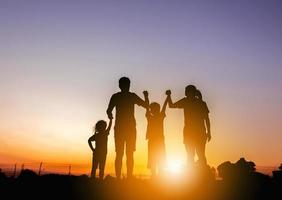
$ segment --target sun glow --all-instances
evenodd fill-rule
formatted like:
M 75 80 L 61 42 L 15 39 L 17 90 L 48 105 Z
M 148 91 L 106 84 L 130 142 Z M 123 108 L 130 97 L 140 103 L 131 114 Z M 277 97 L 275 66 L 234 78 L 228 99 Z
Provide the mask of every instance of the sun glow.
M 173 175 L 179 175 L 183 173 L 183 164 L 180 160 L 174 159 L 172 159 L 168 161 L 166 167 L 166 171 Z

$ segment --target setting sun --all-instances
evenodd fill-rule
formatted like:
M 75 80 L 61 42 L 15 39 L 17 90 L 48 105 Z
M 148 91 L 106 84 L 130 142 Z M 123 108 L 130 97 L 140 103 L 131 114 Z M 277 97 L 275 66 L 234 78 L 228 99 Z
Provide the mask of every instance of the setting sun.
M 183 173 L 183 163 L 179 160 L 175 159 L 172 159 L 168 160 L 167 164 L 165 169 L 166 169 L 167 172 L 173 175 L 179 175 Z

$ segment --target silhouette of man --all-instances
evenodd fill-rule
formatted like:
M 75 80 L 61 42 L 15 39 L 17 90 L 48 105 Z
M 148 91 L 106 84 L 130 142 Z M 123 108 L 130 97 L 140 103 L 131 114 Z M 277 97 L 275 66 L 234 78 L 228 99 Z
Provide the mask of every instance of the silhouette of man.
M 188 163 L 194 163 L 195 152 L 197 152 L 198 160 L 200 165 L 202 166 L 206 165 L 205 148 L 206 141 L 208 138 L 208 142 L 211 139 L 209 117 L 208 115 L 209 111 L 205 102 L 201 100 L 201 96 L 196 98 L 196 94 L 200 95 L 195 86 L 193 85 L 188 85 L 185 89 L 185 93 L 186 97 L 174 103 L 172 102 L 171 95 L 171 91 L 169 90 L 165 93 L 167 94 L 168 102 L 170 108 L 179 108 L 184 110 L 184 128 L 183 132 L 184 142 L 187 154 L 187 159 Z
M 142 99 L 134 93 L 129 92 L 130 86 L 130 79 L 126 77 L 119 78 L 119 87 L 121 91 L 112 95 L 108 106 L 107 113 L 109 119 L 113 118 L 112 111 L 115 107 L 116 112 L 115 125 L 114 130 L 115 146 L 116 152 L 115 167 L 115 171 L 117 178 L 121 178 L 122 158 L 123 160 L 124 149 L 126 153 L 127 175 L 128 178 L 132 177 L 134 162 L 133 154 L 135 150 L 136 144 L 136 123 L 134 115 L 134 108 L 135 104 L 147 108 L 149 103 L 148 96 L 145 96 L 145 100 Z

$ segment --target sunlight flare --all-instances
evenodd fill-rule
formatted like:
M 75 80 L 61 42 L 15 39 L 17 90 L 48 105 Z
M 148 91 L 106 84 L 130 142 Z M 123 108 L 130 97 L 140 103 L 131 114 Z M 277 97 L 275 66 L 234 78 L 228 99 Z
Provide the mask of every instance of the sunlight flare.
M 172 159 L 168 161 L 166 167 L 166 171 L 171 174 L 174 175 L 179 175 L 183 173 L 183 164 L 180 160 L 174 159 Z

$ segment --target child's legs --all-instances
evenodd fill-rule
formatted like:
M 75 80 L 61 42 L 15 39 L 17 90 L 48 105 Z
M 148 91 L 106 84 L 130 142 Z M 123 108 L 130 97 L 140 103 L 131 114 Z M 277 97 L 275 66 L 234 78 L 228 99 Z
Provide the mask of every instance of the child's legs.
M 156 159 L 157 158 L 156 156 L 156 151 L 155 153 L 156 149 L 155 144 L 153 141 L 149 140 L 148 143 L 148 168 L 150 169 L 152 177 L 153 176 L 157 175 L 156 174 L 156 161 L 157 163 Z
M 95 177 L 96 175 L 96 170 L 98 166 L 98 162 L 96 154 L 93 153 L 92 160 L 92 164 L 91 177 Z
M 106 159 L 107 154 L 105 153 L 102 155 L 100 155 L 99 166 L 99 178 L 103 179 L 104 175 L 104 171 L 105 167 Z
M 158 173 L 162 173 L 165 167 L 166 162 L 165 147 L 164 142 L 160 142 L 158 146 L 157 159 L 157 165 Z

